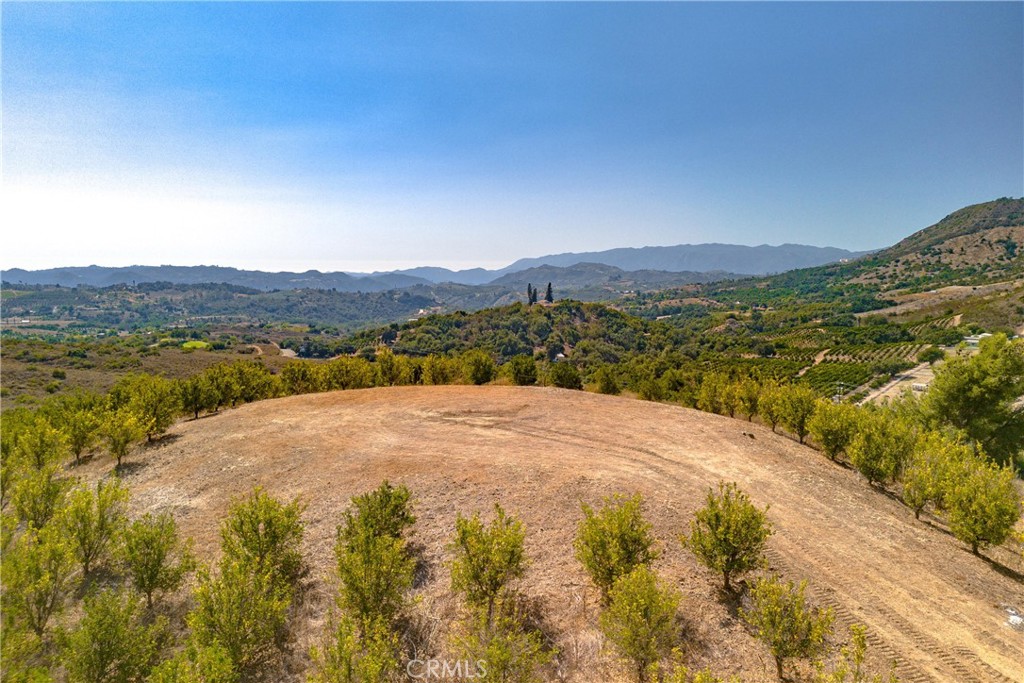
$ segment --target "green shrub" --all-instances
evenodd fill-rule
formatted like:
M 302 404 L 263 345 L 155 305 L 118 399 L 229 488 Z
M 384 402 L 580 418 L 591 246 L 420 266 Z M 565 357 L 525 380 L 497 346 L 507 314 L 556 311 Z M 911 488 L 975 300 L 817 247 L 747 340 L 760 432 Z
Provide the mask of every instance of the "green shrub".
M 100 430 L 103 419 L 103 412 L 96 398 L 83 396 L 78 402 L 60 409 L 59 427 L 65 438 L 69 449 L 75 458 L 76 462 L 80 462 L 82 455 L 94 446 L 100 435 Z
M 602 631 L 630 664 L 638 683 L 648 680 L 653 668 L 674 643 L 677 635 L 675 621 L 680 599 L 678 592 L 660 582 L 655 574 L 648 567 L 640 565 L 627 574 L 619 576 L 611 590 L 608 607 L 602 614 L 600 620 Z
M 199 413 L 205 411 L 212 412 L 217 408 L 219 397 L 213 384 L 204 373 L 179 382 L 176 385 L 180 402 L 184 411 L 193 415 L 194 419 L 198 419 Z
M 459 373 L 458 363 L 452 359 L 442 356 L 432 354 L 424 360 L 422 378 L 423 384 L 428 385 L 446 385 L 453 384 L 458 377 Z
M 270 496 L 258 486 L 245 498 L 232 500 L 227 518 L 221 528 L 222 548 L 226 559 L 250 568 L 257 573 L 267 573 L 274 579 L 286 585 L 292 585 L 299 577 L 303 568 L 300 546 L 304 531 L 304 524 L 301 518 L 306 506 L 297 498 L 286 505 Z
M 783 388 L 774 383 L 768 383 L 763 386 L 758 399 L 758 412 L 763 421 L 771 426 L 773 432 L 775 432 L 778 425 L 782 420 L 783 410 Z
M 0 639 L 0 677 L 3 681 L 11 683 L 52 683 L 54 679 L 50 667 L 46 666 L 47 660 L 44 640 L 22 624 L 17 624 L 7 619 L 3 624 L 3 633 Z
M 496 366 L 494 361 L 490 354 L 480 349 L 473 349 L 463 354 L 461 358 L 463 364 L 466 377 L 471 384 L 478 385 L 483 385 L 493 380 L 496 374 Z
M 128 410 L 136 416 L 147 439 L 151 441 L 154 437 L 164 434 L 174 422 L 181 409 L 179 398 L 174 383 L 162 377 L 139 373 L 133 373 L 121 378 L 109 392 L 112 407 L 116 410 Z
M 344 513 L 345 524 L 340 530 L 344 539 L 353 539 L 365 532 L 372 536 L 385 536 L 397 539 L 401 539 L 405 531 L 415 523 L 415 517 L 411 511 L 411 492 L 404 484 L 394 488 L 386 479 L 377 490 L 352 498 L 351 508 Z
M 195 606 L 186 619 L 197 646 L 204 647 L 218 645 L 223 647 L 235 670 L 242 673 L 251 672 L 268 662 L 277 650 L 285 633 L 287 611 L 290 604 L 290 589 L 268 570 L 258 571 L 242 562 L 229 560 L 222 562 L 219 574 L 214 576 L 202 571 L 194 594 Z
M 134 588 L 146 597 L 147 606 L 152 608 L 156 593 L 176 590 L 195 565 L 189 545 L 181 542 L 177 534 L 176 522 L 168 512 L 157 516 L 148 513 L 131 523 L 125 531 L 123 544 L 120 553 L 122 564 Z
M 511 377 L 514 384 L 518 386 L 528 386 L 536 384 L 537 380 L 537 368 L 536 361 L 530 356 L 524 355 L 520 355 L 512 358 L 508 364 Z
M 982 450 L 999 463 L 1009 463 L 1024 450 L 1024 412 L 1016 407 L 1016 401 L 1024 392 L 1024 340 L 1008 340 L 1004 334 L 997 334 L 981 341 L 978 354 L 970 356 L 959 355 L 949 358 L 937 371 L 922 402 L 924 414 L 932 426 L 949 426 L 965 432 L 970 439 L 980 444 Z
M 227 651 L 218 644 L 200 646 L 190 640 L 186 648 L 154 669 L 147 680 L 147 683 L 238 683 L 239 677 Z
M 808 432 L 807 424 L 815 409 L 817 402 L 817 394 L 809 387 L 802 385 L 792 385 L 783 389 L 780 404 L 781 411 L 779 416 L 783 425 L 799 438 L 801 445 Z
M 68 680 L 74 683 L 117 683 L 142 680 L 155 665 L 160 644 L 164 636 L 165 622 L 161 619 L 152 624 L 145 623 L 136 598 L 128 594 L 107 589 L 85 599 L 83 617 L 62 641 L 62 658 L 68 673 Z
M 408 358 L 394 354 L 388 346 L 379 346 L 375 352 L 376 380 L 376 386 L 392 386 L 410 384 L 413 378 L 412 367 Z
M 83 575 L 88 575 L 95 564 L 105 558 L 114 542 L 125 528 L 127 521 L 126 511 L 130 492 L 115 478 L 98 482 L 95 491 L 81 485 L 69 495 L 67 505 L 62 513 L 61 520 L 76 557 L 82 566 Z
M 867 647 L 867 632 L 866 627 L 860 624 L 852 624 L 850 628 L 851 634 L 851 643 L 841 648 L 839 661 L 834 666 L 831 671 L 827 671 L 822 663 L 818 661 L 815 683 L 884 683 L 897 683 L 897 678 L 895 674 L 895 662 L 893 662 L 889 675 L 885 678 L 880 674 L 870 675 L 865 666 Z
M 523 545 L 525 534 L 521 523 L 514 518 L 508 517 L 500 506 L 495 504 L 495 518 L 486 527 L 477 513 L 471 519 L 457 515 L 455 538 L 451 546 L 454 556 L 451 566 L 452 589 L 463 594 L 470 605 L 483 611 L 489 624 L 493 616 L 495 603 L 507 588 L 510 582 L 522 576 L 526 566 L 525 554 Z
M 549 364 L 548 378 L 553 386 L 565 389 L 582 390 L 583 387 L 581 375 L 575 366 L 571 363 L 567 361 L 563 361 Z
M 286 395 L 296 395 L 316 392 L 322 390 L 322 385 L 319 367 L 311 361 L 305 360 L 290 360 L 282 367 L 279 377 Z
M 692 673 L 689 668 L 681 664 L 676 664 L 668 673 L 664 679 L 664 683 L 727 683 L 725 679 L 715 675 L 710 669 L 706 668 Z M 739 677 L 734 677 L 729 679 L 728 683 L 741 683 Z
M 943 350 L 935 346 L 928 346 L 917 354 L 916 360 L 920 363 L 927 363 L 930 365 L 934 365 L 934 363 L 945 358 L 946 354 Z
M 791 658 L 813 658 L 824 652 L 833 619 L 831 610 L 814 609 L 807 605 L 804 595 L 806 582 L 795 585 L 791 582 L 783 582 L 775 576 L 758 579 L 751 591 L 752 605 L 750 609 L 741 611 L 741 615 L 748 624 L 755 629 L 757 635 L 768 647 L 775 660 L 779 679 L 784 680 L 783 669 L 785 660 Z
M 611 366 L 607 365 L 602 365 L 596 372 L 594 378 L 597 384 L 597 391 L 602 394 L 609 395 L 618 395 L 621 391 L 615 372 Z
M 396 634 L 384 623 L 377 621 L 360 626 L 357 621 L 343 614 L 332 619 L 328 636 L 322 644 L 311 648 L 312 671 L 307 678 L 308 683 L 383 683 L 393 679 L 398 670 L 399 643 Z
M 719 483 L 718 495 L 709 489 L 705 507 L 697 511 L 688 536 L 682 535 L 683 545 L 691 550 L 701 562 L 711 569 L 723 573 L 725 590 L 731 590 L 730 580 L 732 576 L 764 565 L 763 550 L 768 537 L 773 532 L 765 514 L 768 508 L 763 511 L 753 505 L 746 494 L 739 490 L 735 483 Z
M 612 586 L 619 577 L 629 573 L 638 566 L 650 564 L 658 555 L 653 548 L 654 540 L 650 525 L 642 516 L 642 498 L 638 495 L 629 498 L 618 495 L 606 500 L 603 507 L 596 512 L 585 503 L 582 507 L 584 517 L 579 526 L 574 545 L 576 556 L 601 592 L 603 602 L 607 602 Z
M 845 452 L 857 431 L 860 413 L 855 406 L 845 403 L 833 403 L 829 401 L 821 400 L 817 404 L 813 414 L 807 424 L 810 436 L 820 445 L 823 452 L 833 460 Z
M 732 399 L 735 395 L 731 388 L 731 382 L 726 374 L 715 372 L 705 374 L 701 382 L 697 396 L 696 407 L 702 411 L 725 415 L 732 415 L 735 411 L 735 404 Z
M 464 673 L 466 679 L 476 678 L 513 683 L 536 683 L 545 680 L 541 670 L 553 657 L 554 653 L 545 648 L 541 635 L 536 631 L 524 627 L 522 619 L 502 608 L 490 624 L 484 613 L 477 614 L 456 638 L 455 646 L 466 669 Z
M 1014 483 L 1015 476 L 1012 469 L 977 460 L 958 475 L 947 497 L 950 529 L 957 538 L 970 545 L 974 554 L 979 554 L 979 550 L 992 545 L 999 545 L 1008 538 L 1014 526 L 1021 516 L 1021 500 Z
M 39 637 L 43 635 L 50 620 L 62 611 L 67 597 L 76 584 L 73 578 L 75 563 L 74 552 L 60 529 L 53 524 L 40 530 L 30 527 L 13 542 L 11 548 L 3 555 L 4 611 L 5 626 L 10 623 L 23 625 Z
M 36 529 L 43 529 L 66 505 L 67 496 L 73 485 L 72 481 L 64 477 L 62 468 L 56 464 L 49 464 L 40 469 L 33 469 L 20 473 L 11 487 L 11 504 L 18 518 Z
M 109 452 L 116 458 L 117 468 L 121 467 L 123 458 L 127 456 L 133 445 L 145 436 L 145 428 L 134 412 L 127 408 L 121 408 L 107 413 L 99 431 L 106 441 Z
M 927 433 L 918 439 L 908 461 L 901 478 L 902 495 L 904 503 L 914 510 L 915 518 L 919 519 L 920 514 L 930 502 L 938 508 L 945 508 L 947 494 L 966 471 L 969 466 L 976 458 L 969 446 L 955 441 L 939 433 Z
M 747 416 L 748 421 L 751 421 L 754 416 L 758 414 L 759 408 L 759 402 L 761 390 L 758 382 L 752 378 L 745 378 L 737 383 L 734 388 L 734 393 L 738 410 Z
M 901 475 L 916 443 L 916 435 L 912 427 L 902 419 L 888 413 L 878 412 L 865 414 L 860 421 L 859 429 L 849 445 L 848 452 L 851 462 L 872 484 L 893 481 Z
M 340 583 L 339 604 L 365 626 L 379 620 L 386 624 L 391 624 L 403 606 L 406 591 L 412 586 L 416 561 L 408 554 L 404 540 L 400 537 L 379 533 L 373 524 L 360 520 L 358 515 L 347 519 L 346 526 L 338 528 L 335 553 Z
M 54 427 L 49 420 L 40 415 L 30 415 L 23 424 L 17 426 L 12 434 L 6 431 L 3 441 L 13 445 L 13 460 L 22 468 L 40 470 L 50 465 L 61 464 L 69 451 L 67 440 L 62 432 Z

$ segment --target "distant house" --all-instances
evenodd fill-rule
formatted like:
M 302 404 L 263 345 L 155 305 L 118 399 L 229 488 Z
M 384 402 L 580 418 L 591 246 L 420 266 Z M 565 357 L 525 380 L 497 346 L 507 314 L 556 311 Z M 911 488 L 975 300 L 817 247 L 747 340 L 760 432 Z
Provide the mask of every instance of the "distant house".
M 991 333 L 981 333 L 981 334 L 966 336 L 964 339 L 964 341 L 968 347 L 978 347 L 982 339 L 993 336 Z

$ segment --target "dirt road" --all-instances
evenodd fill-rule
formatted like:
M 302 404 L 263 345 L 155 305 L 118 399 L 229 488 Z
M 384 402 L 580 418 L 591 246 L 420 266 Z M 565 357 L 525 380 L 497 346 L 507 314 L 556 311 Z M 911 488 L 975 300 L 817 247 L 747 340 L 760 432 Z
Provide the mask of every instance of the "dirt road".
M 865 398 L 858 402 L 862 405 L 873 402 L 881 402 L 885 400 L 895 400 L 904 392 L 911 389 L 915 385 L 928 385 L 934 378 L 934 371 L 932 365 L 928 363 L 921 363 L 910 370 L 899 374 L 888 383 L 877 389 L 871 390 Z

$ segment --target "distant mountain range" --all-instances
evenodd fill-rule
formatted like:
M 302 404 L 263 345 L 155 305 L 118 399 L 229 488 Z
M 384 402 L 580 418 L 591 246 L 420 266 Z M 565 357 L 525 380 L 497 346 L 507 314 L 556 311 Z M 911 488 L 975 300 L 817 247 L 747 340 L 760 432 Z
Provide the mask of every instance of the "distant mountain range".
M 78 286 L 85 285 L 100 287 L 151 282 L 168 282 L 174 284 L 224 283 L 262 290 L 309 289 L 332 289 L 348 292 L 378 292 L 427 284 L 452 283 L 468 285 L 523 285 L 527 282 L 558 281 L 562 287 L 571 287 L 569 281 L 578 281 L 578 286 L 592 286 L 604 280 L 632 280 L 643 283 L 699 282 L 743 275 L 763 275 L 855 258 L 869 252 L 853 252 L 836 248 L 789 244 L 751 246 L 716 244 L 701 244 L 660 247 L 623 248 L 597 252 L 567 253 L 521 259 L 500 270 L 473 269 L 456 271 L 435 267 L 422 267 L 388 272 L 356 273 L 307 271 L 303 273 L 250 271 L 218 266 L 190 266 L 70 267 L 31 271 L 15 268 L 0 273 L 0 279 L 9 284 Z M 585 273 L 559 270 L 576 267 L 586 263 Z
M 164 282 L 174 284 L 228 284 L 260 290 L 331 289 L 348 292 L 373 292 L 404 288 L 421 284 L 432 284 L 429 280 L 398 273 L 386 273 L 370 276 L 356 276 L 341 272 L 323 273 L 315 270 L 301 273 L 252 271 L 218 266 L 150 266 L 104 267 L 92 265 L 85 267 L 69 267 L 32 271 L 15 268 L 0 273 L 3 282 L 10 284 L 75 286 L 82 285 L 105 287 L 113 285 Z
M 854 252 L 832 247 L 819 247 L 795 244 L 748 246 L 711 243 L 706 244 L 646 247 L 638 248 L 620 248 L 597 252 L 569 253 L 521 259 L 499 272 L 503 274 L 543 265 L 568 266 L 583 262 L 598 263 L 617 267 L 626 271 L 652 270 L 678 272 L 713 272 L 740 273 L 748 275 L 764 275 L 855 258 L 870 252 Z

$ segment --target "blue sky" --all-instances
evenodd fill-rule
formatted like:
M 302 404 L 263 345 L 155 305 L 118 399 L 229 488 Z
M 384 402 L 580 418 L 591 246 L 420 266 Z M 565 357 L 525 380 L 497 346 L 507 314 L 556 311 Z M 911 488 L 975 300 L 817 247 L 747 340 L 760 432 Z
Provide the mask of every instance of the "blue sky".
M 2 3 L 2 267 L 155 264 L 212 264 L 271 270 L 374 270 L 426 265 L 498 267 L 525 256 L 616 247 L 708 242 L 751 244 L 794 242 L 862 249 L 885 246 L 967 204 L 1024 192 L 1024 3 L 149 3 Z

